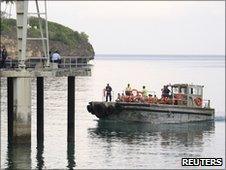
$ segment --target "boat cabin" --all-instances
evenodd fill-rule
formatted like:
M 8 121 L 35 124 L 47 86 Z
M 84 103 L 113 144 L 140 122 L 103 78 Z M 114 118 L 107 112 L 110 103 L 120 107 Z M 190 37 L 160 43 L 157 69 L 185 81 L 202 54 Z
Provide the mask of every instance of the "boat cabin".
M 175 105 L 182 105 L 190 107 L 200 107 L 200 109 L 203 105 L 203 87 L 205 86 L 199 85 L 181 84 L 175 84 L 171 85 L 168 85 L 168 87 L 171 87 L 170 94 L 171 97 L 174 102 L 172 103 Z

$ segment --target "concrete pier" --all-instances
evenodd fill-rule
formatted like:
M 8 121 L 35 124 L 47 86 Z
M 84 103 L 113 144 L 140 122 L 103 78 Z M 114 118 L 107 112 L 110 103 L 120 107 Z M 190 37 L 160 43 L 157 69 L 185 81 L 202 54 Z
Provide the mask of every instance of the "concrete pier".
M 37 77 L 37 142 L 42 142 L 44 138 L 44 78 L 42 77 Z
M 18 143 L 30 143 L 31 141 L 31 79 L 29 78 L 13 78 L 13 142 Z M 11 102 L 12 98 L 11 99 L 9 98 Z M 11 111 L 11 107 L 9 110 Z M 10 93 L 12 92 L 7 92 Z
M 74 134 L 75 130 L 74 132 L 75 126 L 75 77 L 73 76 L 69 76 L 68 79 L 68 129 L 67 138 L 68 142 L 74 142 Z
M 20 143 L 14 144 L 8 143 L 7 154 L 7 169 L 31 169 L 31 145 L 27 143 Z

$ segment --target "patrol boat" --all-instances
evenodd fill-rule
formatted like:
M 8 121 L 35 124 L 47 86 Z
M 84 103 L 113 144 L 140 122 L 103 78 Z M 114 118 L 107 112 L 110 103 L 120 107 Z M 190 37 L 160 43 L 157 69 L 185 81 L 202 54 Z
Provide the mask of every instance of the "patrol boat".
M 142 97 L 142 94 L 135 89 L 133 90 L 131 96 L 126 96 L 121 100 L 117 100 L 114 102 L 93 101 L 88 103 L 87 108 L 88 112 L 89 112 L 97 117 L 102 120 L 130 121 L 141 122 L 146 122 L 155 124 L 166 123 L 183 123 L 188 122 L 203 121 L 214 120 L 215 113 L 214 109 L 210 107 L 210 100 L 203 100 L 203 86 L 199 85 L 185 84 L 175 84 L 166 86 L 170 87 L 170 95 L 166 97 L 161 97 L 161 99 L 150 98 L 150 99 Z

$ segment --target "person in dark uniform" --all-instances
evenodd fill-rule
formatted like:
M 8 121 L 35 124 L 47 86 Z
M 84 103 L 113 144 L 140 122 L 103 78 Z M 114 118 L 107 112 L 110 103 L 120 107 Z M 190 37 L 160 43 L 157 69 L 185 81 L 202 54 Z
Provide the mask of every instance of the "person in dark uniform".
M 108 97 L 111 102 L 112 98 L 112 94 L 111 96 L 112 89 L 110 85 L 108 83 L 105 89 L 106 93 L 106 102 L 108 102 Z
M 170 97 L 169 92 L 170 94 L 170 90 L 169 90 L 167 85 L 165 85 L 162 90 L 162 97 Z

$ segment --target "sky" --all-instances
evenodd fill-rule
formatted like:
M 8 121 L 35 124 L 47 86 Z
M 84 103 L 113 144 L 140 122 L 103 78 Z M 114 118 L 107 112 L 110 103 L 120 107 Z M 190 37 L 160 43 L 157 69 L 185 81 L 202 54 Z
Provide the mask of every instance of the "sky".
M 225 55 L 225 1 L 187 1 L 183 2 L 177 1 L 121 1 L 49 1 L 47 2 L 48 12 L 48 19 L 52 21 L 57 22 L 74 30 L 87 33 L 89 36 L 89 41 L 93 46 L 96 54 L 182 54 L 209 55 L 216 54 Z M 29 6 L 30 12 L 35 10 L 34 2 L 30 2 Z M 42 1 L 40 5 L 42 9 Z

